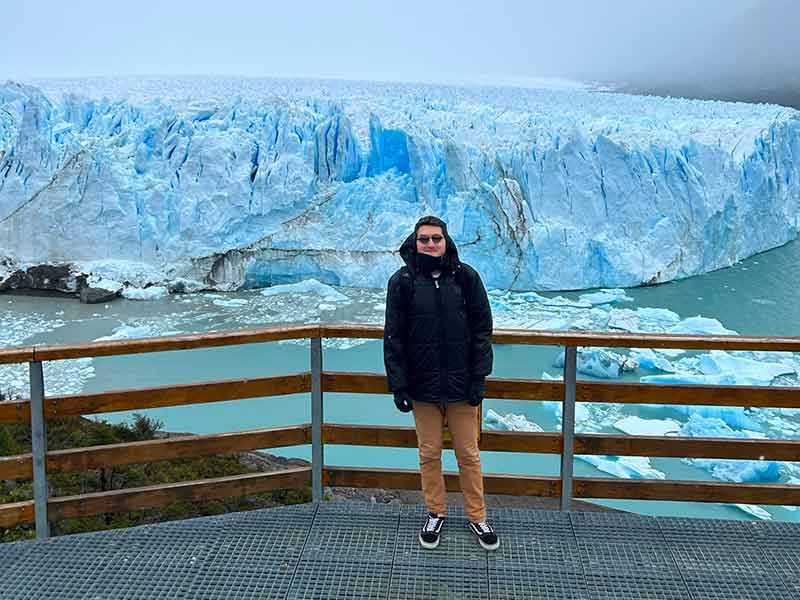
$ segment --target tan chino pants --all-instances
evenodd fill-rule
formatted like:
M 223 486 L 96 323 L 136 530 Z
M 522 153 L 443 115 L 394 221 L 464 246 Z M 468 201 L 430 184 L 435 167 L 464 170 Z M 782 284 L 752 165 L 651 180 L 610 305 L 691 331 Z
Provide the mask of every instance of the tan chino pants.
M 454 450 L 458 461 L 460 486 L 463 494 L 465 511 L 469 520 L 475 522 L 486 521 L 486 514 L 480 458 L 477 440 L 477 413 L 480 407 L 472 407 L 467 402 L 448 403 L 446 409 L 448 429 L 451 433 Z M 422 488 L 428 510 L 433 513 L 444 515 L 446 510 L 445 497 L 445 487 L 441 464 L 443 415 L 439 404 L 415 402 L 413 410 L 419 449 Z

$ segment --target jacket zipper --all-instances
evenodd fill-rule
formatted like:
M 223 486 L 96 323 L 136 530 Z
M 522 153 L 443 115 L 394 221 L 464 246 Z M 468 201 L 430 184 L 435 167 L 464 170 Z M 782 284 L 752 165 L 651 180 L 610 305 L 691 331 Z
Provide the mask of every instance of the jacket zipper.
M 436 292 L 437 309 L 439 318 L 439 344 L 438 348 L 439 352 L 440 368 L 440 410 L 444 415 L 446 411 L 447 399 L 447 395 L 444 390 L 448 387 L 447 380 L 447 374 L 445 373 L 444 364 L 446 357 L 443 350 L 444 346 L 444 338 L 443 309 L 441 291 L 439 278 L 433 276 Z

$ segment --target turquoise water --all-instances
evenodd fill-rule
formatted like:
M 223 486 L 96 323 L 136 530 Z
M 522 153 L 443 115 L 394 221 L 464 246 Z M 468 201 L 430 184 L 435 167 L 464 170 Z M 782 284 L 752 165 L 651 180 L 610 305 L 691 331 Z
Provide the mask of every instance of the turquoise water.
M 700 315 L 717 318 L 726 327 L 742 334 L 800 336 L 800 306 L 796 303 L 795 282 L 800 280 L 800 243 L 795 242 L 717 272 L 657 286 L 627 290 L 634 301 L 624 307 L 666 307 L 684 317 Z M 66 343 L 92 340 L 111 333 L 119 324 L 148 325 L 156 334 L 171 331 L 205 331 L 291 322 L 311 322 L 319 313 L 315 305 L 289 299 L 280 309 L 251 314 L 246 323 L 213 303 L 215 297 L 190 299 L 174 297 L 148 302 L 116 301 L 108 305 L 87 306 L 70 299 L 5 296 L 0 297 L 0 322 L 15 323 L 28 319 L 57 321 L 59 325 L 28 336 L 25 332 L 11 338 L 16 343 Z M 309 370 L 309 346 L 283 342 L 243 346 L 93 359 L 94 375 L 78 383 L 87 392 L 243 377 L 256 377 Z M 163 421 L 165 430 L 207 433 L 296 424 L 311 421 L 308 394 L 139 411 Z M 414 426 L 410 416 L 397 413 L 389 396 L 328 393 L 325 397 L 325 417 L 328 422 Z M 494 377 L 539 377 L 543 369 L 553 373 L 554 348 L 511 346 L 496 346 Z M 416 450 L 326 446 L 326 464 L 378 467 L 417 467 Z M 371 341 L 352 347 L 326 347 L 323 367 L 328 370 L 383 372 L 381 342 Z M 608 505 L 648 514 L 682 514 L 702 517 L 751 518 L 741 511 L 728 505 L 631 501 L 602 501 Z M 482 455 L 485 472 L 558 475 L 559 457 L 484 451 Z M 554 412 L 539 402 L 486 400 L 483 409 L 524 415 L 547 430 L 557 429 Z M 366 291 L 362 298 L 344 307 L 324 312 L 323 319 L 330 321 L 365 320 L 380 314 L 380 293 Z M 674 459 L 653 459 L 650 463 L 673 479 L 710 479 L 708 472 Z M 680 417 L 669 408 L 625 407 L 625 414 L 636 414 L 648 418 Z M 597 469 L 579 460 L 575 464 L 576 476 L 604 476 Z M 308 446 L 269 451 L 285 455 L 311 458 Z M 800 515 L 779 507 L 768 507 L 775 519 L 799 520 Z M 445 469 L 457 468 L 452 452 L 445 452 Z M 129 412 L 102 416 L 111 420 L 130 418 Z M 251 293 L 225 294 L 225 298 L 254 298 Z M 584 292 L 561 294 L 572 299 Z

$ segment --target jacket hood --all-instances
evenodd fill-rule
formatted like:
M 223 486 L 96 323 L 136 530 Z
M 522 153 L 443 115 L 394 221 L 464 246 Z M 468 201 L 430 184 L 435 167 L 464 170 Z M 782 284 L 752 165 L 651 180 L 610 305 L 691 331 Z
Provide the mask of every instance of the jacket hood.
M 443 233 L 445 240 L 446 247 L 443 259 L 443 266 L 444 270 L 453 272 L 460 269 L 461 265 L 458 253 L 457 247 L 445 228 L 443 228 Z M 400 246 L 399 251 L 401 257 L 410 270 L 414 271 L 418 270 L 416 258 L 417 254 L 416 245 L 416 231 L 410 234 Z

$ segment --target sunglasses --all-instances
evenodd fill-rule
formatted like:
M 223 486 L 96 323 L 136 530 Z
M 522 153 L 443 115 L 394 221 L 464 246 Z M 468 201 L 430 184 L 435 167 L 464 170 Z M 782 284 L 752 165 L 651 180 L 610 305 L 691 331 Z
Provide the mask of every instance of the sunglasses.
M 430 241 L 433 241 L 434 244 L 438 244 L 442 242 L 444 238 L 442 235 L 434 235 L 430 236 L 426 235 L 421 235 L 416 238 L 419 243 L 426 244 Z

